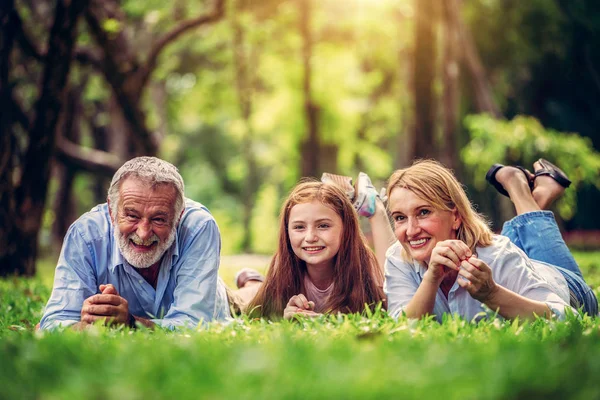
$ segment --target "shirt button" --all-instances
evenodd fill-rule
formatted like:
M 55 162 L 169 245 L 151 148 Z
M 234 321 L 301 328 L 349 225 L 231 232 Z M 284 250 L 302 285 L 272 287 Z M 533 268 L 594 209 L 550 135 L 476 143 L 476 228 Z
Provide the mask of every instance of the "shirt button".
M 143 280 L 139 280 L 139 283 L 142 284 L 143 282 Z

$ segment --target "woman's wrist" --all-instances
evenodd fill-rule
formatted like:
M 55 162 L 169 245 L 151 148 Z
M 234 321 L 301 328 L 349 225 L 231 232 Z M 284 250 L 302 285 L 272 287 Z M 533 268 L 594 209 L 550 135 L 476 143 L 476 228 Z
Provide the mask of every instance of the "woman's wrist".
M 489 307 L 492 308 L 493 306 L 498 307 L 500 306 L 498 297 L 501 296 L 501 292 L 505 289 L 503 287 L 497 284 L 494 284 L 494 286 L 490 291 L 486 297 L 486 298 L 481 300 L 481 302 L 485 304 Z
M 432 285 L 436 286 L 436 288 L 440 286 L 443 280 L 443 275 L 439 277 L 434 276 L 431 269 L 429 267 L 423 276 L 423 282 Z

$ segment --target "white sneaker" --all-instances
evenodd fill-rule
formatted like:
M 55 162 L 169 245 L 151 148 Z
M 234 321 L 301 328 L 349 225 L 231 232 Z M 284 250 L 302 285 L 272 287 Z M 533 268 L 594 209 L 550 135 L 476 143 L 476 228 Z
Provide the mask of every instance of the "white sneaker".
M 387 197 L 385 194 L 385 188 L 382 188 L 381 193 L 377 192 L 369 177 L 366 173 L 360 172 L 355 186 L 353 186 L 351 177 L 327 173 L 322 173 L 321 182 L 332 184 L 341 188 L 350 200 L 360 216 L 371 218 L 375 212 L 376 200 L 377 196 L 385 203 Z
M 376 206 L 376 200 L 379 194 L 373 185 L 368 175 L 360 171 L 356 185 L 356 197 L 353 204 L 359 215 L 370 218 L 374 215 Z

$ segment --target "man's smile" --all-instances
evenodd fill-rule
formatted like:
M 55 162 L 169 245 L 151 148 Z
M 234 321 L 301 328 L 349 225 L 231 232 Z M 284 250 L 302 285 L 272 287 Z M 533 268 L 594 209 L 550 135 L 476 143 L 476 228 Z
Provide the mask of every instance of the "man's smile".
M 154 241 L 149 244 L 145 244 L 141 243 L 141 244 L 136 243 L 133 239 L 130 239 L 130 242 L 132 245 L 136 250 L 145 251 L 150 251 L 154 249 L 154 248 L 158 243 L 158 241 Z

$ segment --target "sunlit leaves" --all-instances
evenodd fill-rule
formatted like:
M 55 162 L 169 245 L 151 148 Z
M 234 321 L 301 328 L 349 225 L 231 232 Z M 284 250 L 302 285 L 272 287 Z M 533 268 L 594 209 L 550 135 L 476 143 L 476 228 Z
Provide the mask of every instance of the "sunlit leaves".
M 102 23 L 102 28 L 113 37 L 115 36 L 122 30 L 122 26 L 121 22 L 116 19 L 112 18 L 106 18 Z

